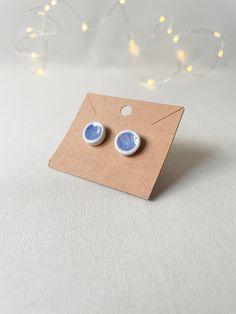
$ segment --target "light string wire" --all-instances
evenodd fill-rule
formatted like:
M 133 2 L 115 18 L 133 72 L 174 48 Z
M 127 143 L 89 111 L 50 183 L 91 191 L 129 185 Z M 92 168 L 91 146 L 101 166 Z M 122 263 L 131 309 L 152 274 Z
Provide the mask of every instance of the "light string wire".
M 126 14 L 123 9 L 123 5 L 125 4 L 126 0 L 116 0 L 104 15 L 94 27 L 91 27 L 82 17 L 72 5 L 71 3 L 65 0 L 51 0 L 43 6 L 38 6 L 30 9 L 25 13 L 36 15 L 42 19 L 40 29 L 36 29 L 30 26 L 29 26 L 23 31 L 18 34 L 15 39 L 14 44 L 16 51 L 22 55 L 22 56 L 27 57 L 34 61 L 38 61 L 42 64 L 35 70 L 35 74 L 41 76 L 45 74 L 45 68 L 47 63 L 48 55 L 48 45 L 49 37 L 57 35 L 62 31 L 62 26 L 49 13 L 53 11 L 54 8 L 60 4 L 66 6 L 69 11 L 73 14 L 78 21 L 80 25 L 82 32 L 88 32 L 94 31 L 97 27 L 105 22 L 113 12 L 118 8 L 122 8 L 121 12 L 126 26 L 127 26 L 127 31 L 128 37 L 132 37 L 132 32 L 128 18 Z M 22 47 L 22 44 L 28 40 L 32 40 L 37 38 L 42 40 L 43 48 L 43 54 L 40 54 L 34 51 L 30 52 L 25 51 Z M 57 28 L 57 31 L 51 32 L 46 32 L 47 21 L 51 21 Z
M 159 86 L 163 85 L 171 81 L 179 74 L 182 69 L 182 66 L 180 62 L 176 58 L 176 66 L 172 73 L 171 73 L 166 77 L 160 80 L 157 80 L 152 77 L 153 78 L 148 78 L 148 79 L 139 73 L 138 68 L 138 58 L 140 54 L 140 50 L 137 45 L 136 49 L 137 53 L 131 49 L 130 51 L 135 71 L 135 74 L 137 78 L 141 83 L 142 85 L 150 88 L 154 88 L 158 85 Z M 151 33 L 151 39 L 155 39 L 160 28 L 163 24 L 166 24 L 166 32 L 169 36 L 174 33 L 173 32 L 173 27 L 174 23 L 173 19 L 173 15 L 170 15 L 166 14 L 167 15 L 163 15 L 159 16 L 154 27 L 152 32 Z M 175 8 L 174 4 L 173 7 L 172 14 L 174 13 Z M 174 3 L 175 5 L 175 0 Z M 173 49 L 174 51 L 174 46 Z
M 106 22 L 111 15 L 115 10 L 120 9 L 121 15 L 126 28 L 126 32 L 128 43 L 128 50 L 131 57 L 135 75 L 141 83 L 150 88 L 165 84 L 171 81 L 183 70 L 196 75 L 205 75 L 212 71 L 217 65 L 224 54 L 225 41 L 220 32 L 205 28 L 191 29 L 181 33 L 176 32 L 174 28 L 174 22 L 173 18 L 175 10 L 175 2 L 174 0 L 171 15 L 160 15 L 151 33 L 151 38 L 155 39 L 158 30 L 163 26 L 168 37 L 173 44 L 173 50 L 176 57 L 176 67 L 172 73 L 167 77 L 161 80 L 157 80 L 154 78 L 146 78 L 139 74 L 138 65 L 139 59 L 142 53 L 140 48 L 135 39 L 129 18 L 124 7 L 126 0 L 116 0 L 97 23 L 93 27 L 86 22 L 68 0 L 51 0 L 43 6 L 39 6 L 29 9 L 26 13 L 35 15 L 42 19 L 40 29 L 29 26 L 23 31 L 18 34 L 14 43 L 16 51 L 23 56 L 39 62 L 40 66 L 36 68 L 35 73 L 36 75 L 41 76 L 45 74 L 45 70 L 48 60 L 48 44 L 50 36 L 55 36 L 61 33 L 62 29 L 62 25 L 54 18 L 49 14 L 60 4 L 65 6 L 75 17 L 79 21 L 81 32 L 91 32 L 101 25 Z M 182 49 L 180 44 L 189 36 L 193 36 L 197 34 L 204 34 L 212 36 L 217 40 L 219 44 L 215 59 L 211 67 L 204 73 L 198 72 L 191 63 L 187 64 L 185 63 L 186 52 Z M 41 54 L 34 51 L 29 52 L 22 49 L 22 44 L 28 40 L 34 40 L 37 39 L 41 39 L 43 46 L 43 53 Z M 56 29 L 50 32 L 47 32 L 47 25 L 49 21 Z
M 150 88 L 154 88 L 158 85 L 162 85 L 169 82 L 178 74 L 183 70 L 186 70 L 187 72 L 197 76 L 204 76 L 208 74 L 215 69 L 218 64 L 220 60 L 224 55 L 225 40 L 220 32 L 205 28 L 191 29 L 186 31 L 182 33 L 175 32 L 174 27 L 173 17 L 168 15 L 160 15 L 155 25 L 152 33 L 150 38 L 154 39 L 158 30 L 163 26 L 167 35 L 172 43 L 176 57 L 176 69 L 167 77 L 161 80 L 157 80 L 153 78 L 146 79 L 142 76 L 136 70 L 136 75 L 141 82 L 146 86 Z M 197 34 L 202 34 L 213 37 L 218 43 L 218 46 L 213 63 L 208 69 L 207 71 L 203 72 L 197 71 L 194 67 L 192 63 L 186 64 L 186 51 L 181 48 L 181 43 L 189 36 L 193 36 Z M 138 56 L 139 55 L 134 52 L 132 55 L 133 63 L 138 69 L 136 61 Z
M 188 72 L 198 76 L 203 76 L 208 74 L 213 70 L 214 70 L 217 65 L 222 57 L 224 56 L 224 53 L 225 41 L 220 33 L 212 30 L 210 29 L 203 28 L 200 28 L 196 29 L 191 29 L 185 32 L 181 33 L 178 34 L 173 37 L 173 42 L 177 45 L 177 49 L 176 53 L 177 57 L 181 64 L 184 69 Z M 199 35 L 197 34 L 203 34 L 214 38 L 218 42 L 217 49 L 213 63 L 206 71 L 202 72 L 195 70 L 193 65 L 190 63 L 186 63 L 185 59 L 186 59 L 185 55 L 186 55 L 185 51 L 181 48 L 181 42 L 189 36 L 195 35 Z

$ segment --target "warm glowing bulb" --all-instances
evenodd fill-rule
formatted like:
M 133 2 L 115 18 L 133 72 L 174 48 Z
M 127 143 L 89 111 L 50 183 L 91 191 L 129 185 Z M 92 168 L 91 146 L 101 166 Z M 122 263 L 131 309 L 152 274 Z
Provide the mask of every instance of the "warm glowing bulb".
M 41 11 L 37 12 L 38 17 L 39 16 L 43 16 L 41 17 L 45 16 L 45 12 Z
M 36 69 L 35 74 L 38 76 L 42 76 L 46 73 L 45 72 L 44 68 L 40 67 Z
M 174 36 L 172 41 L 174 42 L 172 43 L 177 43 L 179 41 L 180 37 L 179 35 L 176 35 Z
M 190 65 L 189 66 L 188 65 L 186 69 L 187 71 L 188 72 L 192 72 L 193 71 L 193 67 L 194 66 Z
M 38 37 L 38 33 L 34 32 L 30 34 L 30 38 L 34 39 Z
M 177 55 L 178 60 L 182 63 L 185 61 L 185 54 L 184 50 L 178 50 Z
M 31 28 L 33 27 L 27 27 L 26 32 L 31 33 L 33 29 Z
M 165 22 L 166 18 L 165 16 L 160 16 L 159 19 L 160 24 L 161 23 Z
M 81 29 L 83 32 L 87 32 L 89 28 L 88 29 L 88 24 L 85 22 L 84 21 L 81 25 Z
M 167 32 L 168 34 L 172 34 L 173 30 L 170 26 L 167 30 Z
M 129 47 L 132 48 L 136 45 L 134 40 L 132 38 L 129 43 Z
M 31 53 L 31 57 L 34 61 L 35 60 L 38 58 L 38 54 L 34 52 Z
M 44 11 L 46 12 L 50 10 L 50 5 L 48 4 L 47 3 L 44 7 Z
M 156 85 L 156 81 L 153 79 L 148 79 L 146 83 L 147 83 L 148 87 L 155 87 Z
M 219 50 L 217 55 L 218 55 L 219 58 L 222 58 L 224 55 L 224 50 L 220 49 L 222 50 Z
M 119 0 L 119 3 L 123 5 L 124 3 L 125 5 L 126 0 Z
M 217 38 L 221 38 L 221 34 L 220 33 L 216 31 L 216 32 L 213 33 L 213 35 Z
M 50 4 L 52 5 L 50 6 L 55 6 L 58 2 L 58 0 L 51 0 Z
M 139 47 L 138 47 L 133 39 L 131 39 L 129 43 L 129 50 L 130 54 L 135 55 L 133 56 L 138 56 L 140 51 Z

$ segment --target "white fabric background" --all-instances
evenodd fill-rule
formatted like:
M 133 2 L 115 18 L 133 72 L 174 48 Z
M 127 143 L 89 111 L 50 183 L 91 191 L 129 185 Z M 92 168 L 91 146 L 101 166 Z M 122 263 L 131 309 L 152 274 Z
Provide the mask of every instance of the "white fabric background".
M 122 314 L 164 314 L 168 313 L 217 314 L 231 314 L 236 312 L 236 265 L 235 261 L 236 205 L 236 168 L 235 161 L 236 145 L 235 68 L 234 52 L 229 48 L 224 60 L 211 75 L 200 79 L 183 73 L 168 85 L 151 91 L 143 88 L 137 83 L 129 66 L 123 67 L 118 63 L 125 61 L 125 55 L 119 59 L 118 54 L 112 56 L 117 62 L 104 63 L 101 47 L 90 47 L 91 54 L 97 55 L 96 65 L 91 65 L 91 58 L 86 58 L 86 49 L 82 50 L 85 60 L 73 59 L 69 47 L 61 55 L 57 48 L 61 39 L 55 39 L 51 51 L 52 57 L 47 68 L 48 74 L 39 80 L 15 57 L 10 41 L 16 31 L 25 26 L 22 11 L 34 5 L 38 1 L 1 1 L 1 25 L 0 99 L 0 313 L 9 314 Z M 46 164 L 70 125 L 87 91 L 145 100 L 184 105 L 186 109 L 179 131 L 155 190 L 155 198 L 151 201 L 146 201 L 73 177 L 49 169 Z M 213 2 L 207 1 L 203 8 L 200 1 L 188 7 L 209 16 L 202 24 L 217 27 L 235 42 L 232 30 L 235 25 L 235 5 L 232 1 L 214 2 L 215 10 L 211 10 Z M 85 8 L 94 14 L 95 9 L 90 2 Z M 201 24 L 201 17 L 194 16 L 192 23 Z M 96 42 L 104 39 L 101 31 Z M 187 4 L 183 1 L 179 1 L 178 8 Z M 66 53 L 71 59 L 67 61 Z M 179 22 L 181 17 L 179 8 Z

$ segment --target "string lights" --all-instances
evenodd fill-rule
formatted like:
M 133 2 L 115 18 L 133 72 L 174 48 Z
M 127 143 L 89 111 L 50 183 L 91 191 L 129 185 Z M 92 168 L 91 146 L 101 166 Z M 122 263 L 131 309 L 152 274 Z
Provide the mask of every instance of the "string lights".
M 131 56 L 134 64 L 135 72 L 137 78 L 141 83 L 141 85 L 148 88 L 149 89 L 154 89 L 158 86 L 164 85 L 165 84 L 171 81 L 180 72 L 182 68 L 181 63 L 177 60 L 175 58 L 175 68 L 170 74 L 165 77 L 161 79 L 156 79 L 152 73 L 152 77 L 147 77 L 147 75 L 141 75 L 139 69 L 139 59 L 141 56 L 141 54 L 137 55 L 133 54 Z M 169 41 L 172 42 L 174 37 L 175 37 L 174 30 L 173 21 L 172 17 L 167 14 L 159 16 L 150 37 L 151 37 L 150 40 L 155 40 L 157 35 L 157 32 L 161 29 L 163 29 L 165 34 L 169 37 Z M 175 52 L 175 48 L 176 47 L 172 46 L 173 54 L 174 56 Z
M 188 73 L 192 73 L 196 75 L 205 75 L 212 71 L 216 66 L 220 60 L 224 55 L 224 46 L 225 46 L 223 38 L 221 34 L 217 31 L 213 31 L 210 29 L 200 28 L 202 29 L 192 29 L 184 33 L 176 35 L 177 37 L 178 35 L 177 48 L 177 58 L 183 67 Z M 202 35 L 207 36 L 215 40 L 217 45 L 215 56 L 212 61 L 212 65 L 208 67 L 209 68 L 205 71 L 201 71 L 195 67 L 189 59 L 192 59 L 190 58 L 186 58 L 186 53 L 183 48 L 182 46 L 186 40 L 188 36 L 194 36 L 196 35 Z
M 74 16 L 77 20 L 80 25 L 80 30 L 85 33 L 89 31 L 91 32 L 100 25 L 104 23 L 107 19 L 113 12 L 116 9 L 120 9 L 126 28 L 130 44 L 130 52 L 137 56 L 139 53 L 139 49 L 132 38 L 133 38 L 132 31 L 130 25 L 129 20 L 125 12 L 123 7 L 127 0 L 116 0 L 102 17 L 98 23 L 92 27 L 82 18 L 71 4 L 71 3 L 65 0 L 50 0 L 49 2 L 42 6 L 35 7 L 27 11 L 28 14 L 32 14 L 40 18 L 41 18 L 40 29 L 36 29 L 32 26 L 28 26 L 24 31 L 19 33 L 16 38 L 15 43 L 15 47 L 17 52 L 23 56 L 35 61 L 35 60 L 40 61 L 40 66 L 35 69 L 34 73 L 40 77 L 46 73 L 45 69 L 48 57 L 47 54 L 49 37 L 57 35 L 62 30 L 62 26 L 52 17 L 52 13 L 58 5 L 64 5 Z M 29 40 L 39 39 L 39 37 L 42 41 L 43 47 L 43 52 L 44 53 L 40 54 L 33 49 L 33 51 L 29 52 L 22 48 L 24 43 Z M 57 29 L 53 32 L 47 32 L 47 25 L 50 21 Z
M 207 73 L 215 67 L 219 61 L 224 55 L 224 42 L 223 37 L 220 32 L 207 29 L 194 29 L 181 33 L 176 32 L 172 17 L 168 15 L 160 15 L 154 28 L 151 38 L 155 38 L 156 32 L 160 27 L 164 29 L 164 33 L 168 36 L 170 42 L 173 46 L 173 52 L 176 57 L 176 69 L 167 77 L 159 81 L 153 77 L 147 79 L 142 77 L 138 73 L 138 62 L 143 50 L 136 41 L 130 23 L 129 19 L 124 8 L 126 4 L 127 0 L 114 0 L 109 8 L 96 25 L 91 26 L 74 8 L 68 0 L 51 0 L 41 6 L 35 7 L 27 11 L 28 14 L 32 14 L 41 19 L 40 28 L 35 28 L 31 25 L 27 26 L 24 31 L 20 32 L 16 38 L 15 45 L 17 51 L 23 56 L 35 62 L 37 61 L 37 66 L 33 72 L 38 76 L 43 76 L 46 72 L 45 68 L 48 60 L 48 44 L 50 37 L 58 35 L 61 31 L 62 27 L 52 15 L 53 11 L 60 5 L 65 6 L 76 18 L 80 26 L 81 32 L 85 33 L 93 31 L 107 20 L 114 10 L 120 10 L 126 29 L 128 44 L 128 51 L 132 59 L 136 74 L 139 80 L 146 86 L 150 88 L 155 88 L 156 86 L 164 84 L 171 81 L 182 69 L 189 73 L 197 74 L 201 74 L 192 62 L 186 59 L 187 51 L 182 47 L 188 36 L 193 36 L 197 34 L 201 34 L 210 36 L 217 41 L 218 45 L 217 51 L 215 55 L 215 60 Z M 41 42 L 43 48 L 41 52 L 37 51 L 34 44 L 36 40 Z M 32 47 L 32 51 L 27 51 L 23 48 L 25 43 L 29 41 Z M 47 31 L 49 22 L 55 27 L 54 31 Z
M 135 72 L 137 77 L 141 81 L 143 85 L 151 89 L 155 88 L 156 86 L 165 84 L 169 82 L 179 73 L 184 70 L 188 73 L 196 75 L 206 75 L 215 68 L 220 60 L 224 55 L 224 47 L 225 45 L 223 37 L 220 32 L 209 29 L 202 28 L 198 29 L 192 29 L 187 31 L 183 33 L 176 33 L 173 24 L 173 18 L 167 15 L 161 15 L 158 19 L 151 37 L 152 39 L 155 38 L 156 32 L 160 27 L 164 27 L 164 32 L 168 35 L 171 42 L 173 46 L 173 53 L 175 53 L 176 59 L 176 69 L 167 77 L 161 80 L 156 80 L 154 77 L 146 79 L 140 76 L 137 70 Z M 193 63 L 189 61 L 190 57 L 186 58 L 191 54 L 186 51 L 182 47 L 189 36 L 193 36 L 195 35 L 202 35 L 209 36 L 217 41 L 217 50 L 214 57 L 212 61 L 212 65 L 208 67 L 207 71 L 200 71 Z M 132 55 L 133 63 L 137 69 L 138 65 L 137 61 L 140 54 L 135 54 L 130 51 L 131 55 Z
M 41 18 L 40 29 L 37 29 L 32 26 L 25 27 L 26 29 L 19 33 L 16 39 L 15 44 L 16 51 L 25 57 L 33 61 L 37 61 L 37 66 L 33 72 L 38 76 L 42 76 L 46 73 L 45 69 L 48 57 L 48 41 L 50 36 L 54 36 L 58 34 L 62 29 L 60 24 L 52 17 L 47 13 L 51 8 L 57 4 L 58 0 L 51 0 L 50 5 L 48 4 L 43 7 L 39 7 L 31 9 L 26 13 L 31 14 Z M 31 40 L 33 47 L 38 46 L 39 41 L 40 41 L 42 48 L 40 53 L 34 48 L 30 51 L 23 49 L 24 45 Z M 48 22 L 49 22 L 54 26 L 55 30 L 50 32 L 46 31 L 46 27 Z M 33 45 L 36 40 L 38 44 Z

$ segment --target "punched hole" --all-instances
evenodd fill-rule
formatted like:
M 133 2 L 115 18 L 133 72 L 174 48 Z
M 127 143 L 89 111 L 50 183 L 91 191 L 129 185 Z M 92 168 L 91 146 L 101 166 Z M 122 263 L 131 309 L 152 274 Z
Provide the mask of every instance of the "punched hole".
M 122 107 L 120 111 L 121 115 L 123 116 L 127 116 L 131 115 L 132 111 L 132 107 L 128 105 L 126 105 Z

